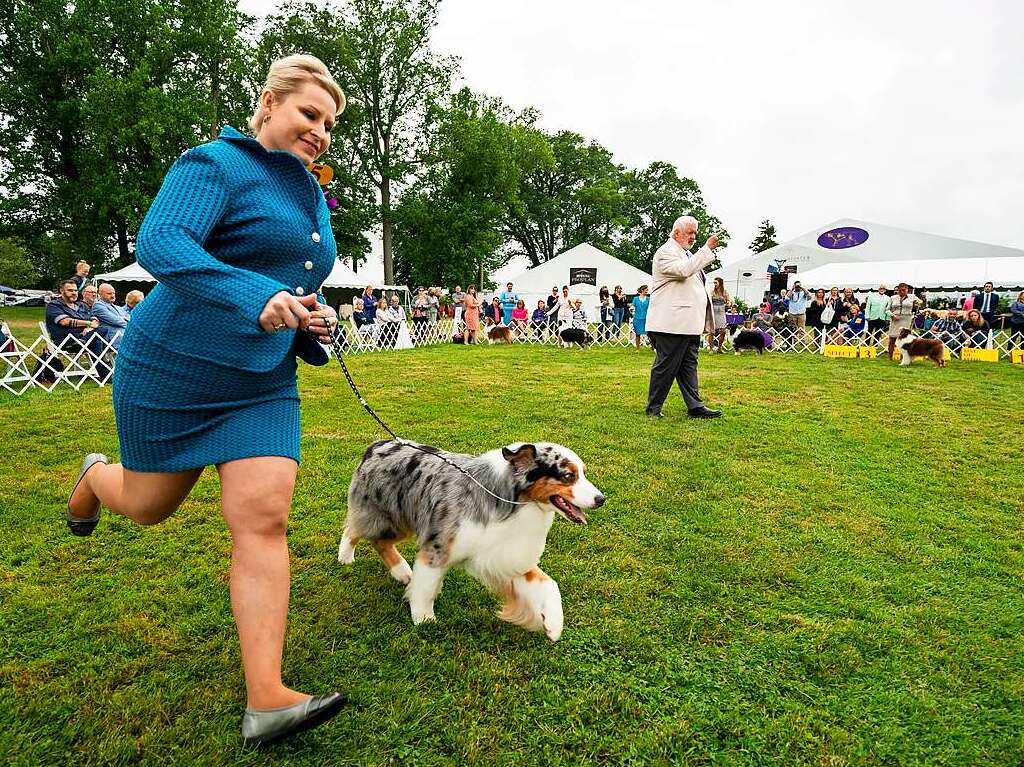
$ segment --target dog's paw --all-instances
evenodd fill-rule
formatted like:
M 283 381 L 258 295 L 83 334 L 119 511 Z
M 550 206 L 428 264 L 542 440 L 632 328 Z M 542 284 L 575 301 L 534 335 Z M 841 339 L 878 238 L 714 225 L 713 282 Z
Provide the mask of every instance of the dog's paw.
M 411 615 L 414 625 L 419 625 L 425 622 L 432 622 L 437 621 L 432 607 L 428 610 L 424 611 L 412 610 Z
M 406 586 L 410 583 L 412 576 L 412 569 L 406 560 L 403 557 L 400 562 L 389 569 L 389 571 L 393 578 L 401 584 Z
M 553 642 L 558 641 L 563 631 L 564 619 L 560 593 L 556 581 L 548 581 L 545 585 L 545 592 L 540 613 L 543 629 L 548 639 Z
M 354 561 L 354 547 L 343 537 L 339 544 L 338 553 L 338 562 L 344 564 L 352 564 Z

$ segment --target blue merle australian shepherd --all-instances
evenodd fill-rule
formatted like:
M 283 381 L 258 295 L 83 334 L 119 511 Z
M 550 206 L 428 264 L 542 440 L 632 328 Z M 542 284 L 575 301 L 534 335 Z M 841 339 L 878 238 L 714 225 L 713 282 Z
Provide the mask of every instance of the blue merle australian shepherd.
M 418 449 L 399 441 L 380 441 L 368 447 L 349 487 L 347 515 L 337 557 L 341 563 L 353 563 L 355 546 L 360 539 L 368 539 L 396 579 L 405 586 L 414 625 L 434 618 L 434 602 L 448 568 L 460 566 L 504 601 L 499 617 L 532 631 L 544 631 L 553 642 L 562 634 L 563 616 L 558 584 L 537 567 L 556 512 L 572 523 L 586 524 L 585 510 L 602 506 L 605 497 L 584 475 L 585 465 L 572 450 L 552 443 L 515 444 L 477 456 L 449 453 L 425 445 Z M 419 548 L 412 568 L 394 545 L 415 535 Z M 459 471 L 436 456 L 444 455 L 501 498 L 519 501 L 518 506 L 493 497 Z

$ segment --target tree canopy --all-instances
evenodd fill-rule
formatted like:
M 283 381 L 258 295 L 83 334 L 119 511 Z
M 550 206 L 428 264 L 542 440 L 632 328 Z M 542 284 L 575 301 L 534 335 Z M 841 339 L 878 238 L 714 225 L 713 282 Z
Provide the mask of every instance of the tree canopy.
M 385 279 L 440 284 L 475 282 L 514 255 L 524 255 L 534 266 L 585 240 L 644 269 L 679 214 L 693 214 L 708 234 L 722 226 L 706 205 L 696 182 L 661 160 L 637 170 L 616 163 L 612 150 L 574 131 L 544 132 L 536 110 L 514 111 L 493 96 L 452 88 L 459 71 L 459 60 L 436 53 L 429 44 L 442 0 L 331 0 L 326 4 L 289 0 L 260 23 L 241 12 L 235 0 L 81 0 L 72 4 L 50 0 L 0 0 L 0 234 L 30 267 L 16 274 L 50 288 L 82 257 L 98 268 L 118 267 L 133 259 L 135 234 L 170 165 L 185 149 L 215 137 L 225 123 L 244 130 L 272 60 L 300 50 L 321 57 L 346 92 L 349 105 L 333 131 L 331 147 L 323 160 L 335 170 L 330 192 L 340 201 L 332 220 L 340 256 L 357 269 L 370 251 L 369 231 L 376 229 L 384 241 Z

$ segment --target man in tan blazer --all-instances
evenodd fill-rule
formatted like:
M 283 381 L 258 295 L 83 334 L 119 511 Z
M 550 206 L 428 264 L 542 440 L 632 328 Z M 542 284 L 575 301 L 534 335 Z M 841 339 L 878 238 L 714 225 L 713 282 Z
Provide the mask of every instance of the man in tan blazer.
M 657 355 L 652 366 L 646 415 L 662 418 L 662 406 L 674 382 L 678 383 L 690 417 L 699 418 L 712 418 L 720 416 L 722 412 L 706 408 L 699 395 L 697 369 L 701 334 L 714 330 L 712 309 L 703 271 L 715 258 L 713 250 L 718 244 L 717 236 L 710 237 L 705 246 L 695 253 L 690 252 L 696 238 L 698 223 L 692 216 L 683 216 L 675 221 L 670 239 L 653 255 L 653 282 L 646 326 L 648 336 Z

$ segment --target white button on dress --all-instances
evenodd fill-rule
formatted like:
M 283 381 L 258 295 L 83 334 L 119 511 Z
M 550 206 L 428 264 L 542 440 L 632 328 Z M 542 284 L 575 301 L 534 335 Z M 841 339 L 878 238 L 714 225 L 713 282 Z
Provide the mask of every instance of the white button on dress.
M 320 232 L 314 232 L 311 234 L 311 238 L 313 242 L 318 243 L 321 241 L 321 237 L 319 233 Z
M 295 288 L 295 291 L 296 295 L 300 296 L 304 295 L 305 292 L 303 287 L 300 286 Z
M 313 262 L 308 260 L 304 263 L 304 266 L 305 270 L 310 271 L 313 269 Z

